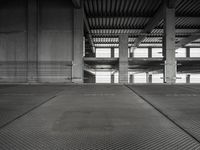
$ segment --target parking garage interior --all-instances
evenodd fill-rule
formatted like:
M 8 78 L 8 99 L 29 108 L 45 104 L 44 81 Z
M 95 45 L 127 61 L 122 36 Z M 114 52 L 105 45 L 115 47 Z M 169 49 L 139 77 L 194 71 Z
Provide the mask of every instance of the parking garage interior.
M 196 0 L 6 0 L 0 0 L 1 4 L 0 9 L 0 150 L 7 150 L 137 150 L 200 150 L 200 145 L 200 11 L 200 1 Z

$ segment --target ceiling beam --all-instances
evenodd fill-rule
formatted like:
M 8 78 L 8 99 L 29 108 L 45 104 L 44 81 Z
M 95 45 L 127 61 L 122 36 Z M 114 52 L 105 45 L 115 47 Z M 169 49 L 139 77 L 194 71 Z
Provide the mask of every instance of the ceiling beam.
M 95 47 L 94 43 L 91 32 L 88 21 L 86 17 L 85 13 L 83 14 L 84 18 L 83 16 L 84 20 L 85 27 L 86 29 L 88 34 L 87 34 L 89 41 L 90 44 L 92 49 L 93 53 L 95 53 Z
M 72 2 L 75 8 L 81 8 L 81 0 L 72 0 Z
M 163 4 L 158 10 L 154 16 L 148 21 L 147 25 L 143 31 L 141 32 L 144 33 L 150 33 L 158 24 L 163 18 L 163 12 L 165 5 Z M 146 36 L 147 35 L 142 35 L 138 37 L 135 41 L 135 47 L 138 47 L 139 45 Z
M 190 36 L 179 41 L 176 45 L 176 47 L 177 49 L 183 47 L 188 44 L 198 39 L 200 39 L 200 33 L 195 33 L 197 34 L 194 34 Z

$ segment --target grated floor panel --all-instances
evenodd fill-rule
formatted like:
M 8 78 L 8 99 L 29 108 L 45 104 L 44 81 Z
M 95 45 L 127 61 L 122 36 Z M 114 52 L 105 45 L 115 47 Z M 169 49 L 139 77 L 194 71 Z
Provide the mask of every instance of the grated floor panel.
M 62 86 L 52 86 L 54 87 L 48 86 L 39 86 L 35 85 L 30 86 L 26 85 L 16 86 L 7 85 L 5 86 L 0 86 L 0 128 L 20 116 L 32 109 L 38 106 L 47 100 L 56 95 L 56 93 L 62 90 Z
M 55 97 L 4 127 L 0 129 L 0 150 L 7 150 L 64 150 L 68 149 L 77 150 L 100 150 L 104 149 L 109 150 L 131 150 L 135 149 L 140 150 L 148 149 L 157 150 L 178 150 L 196 150 L 200 149 L 200 144 L 178 127 L 143 100 L 125 86 L 105 85 L 75 85 L 62 87 L 63 91 L 61 92 Z M 18 89 L 20 94 L 21 89 Z
M 164 86 L 160 85 L 148 85 L 146 86 L 136 85 L 134 86 L 128 86 L 131 88 L 135 91 L 141 95 L 148 101 L 163 112 L 165 114 L 175 121 L 178 124 L 193 136 L 199 141 L 200 141 L 200 85 L 167 85 Z

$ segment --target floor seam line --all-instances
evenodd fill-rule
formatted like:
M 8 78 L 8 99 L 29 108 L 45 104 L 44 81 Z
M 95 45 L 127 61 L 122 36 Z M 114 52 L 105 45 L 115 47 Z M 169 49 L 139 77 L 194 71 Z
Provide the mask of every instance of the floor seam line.
M 0 131 L 2 129 L 13 122 L 21 118 L 31 112 L 39 107 L 44 104 L 48 102 L 58 96 L 57 94 L 63 91 L 63 90 L 60 91 L 55 93 L 55 95 L 50 97 L 51 98 L 49 98 L 45 100 L 41 103 L 40 103 L 32 108 L 23 113 L 15 118 L 9 121 L 1 126 L 0 127 Z
M 164 117 L 170 121 L 176 126 L 188 135 L 193 139 L 200 144 L 200 141 L 188 131 L 186 130 L 180 125 L 170 117 L 166 114 L 160 109 L 155 106 L 145 98 L 137 92 L 128 86 L 127 85 L 123 85 L 130 90 L 138 96 L 144 101 L 154 108 L 154 109 L 164 116 Z

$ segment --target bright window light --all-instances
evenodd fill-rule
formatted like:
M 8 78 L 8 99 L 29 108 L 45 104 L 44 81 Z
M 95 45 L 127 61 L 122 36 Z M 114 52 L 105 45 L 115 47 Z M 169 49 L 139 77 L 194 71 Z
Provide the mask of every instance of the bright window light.
M 134 53 L 134 57 L 139 58 L 147 58 L 148 56 L 148 49 L 146 48 L 137 48 L 132 52 Z
M 163 74 L 152 74 L 152 83 L 163 83 Z
M 180 49 L 176 49 L 176 52 L 175 57 L 179 58 L 182 57 L 186 57 L 186 48 L 178 48 Z
M 119 58 L 119 48 L 115 48 L 114 51 L 114 56 L 115 58 Z
M 176 78 L 177 76 L 176 83 L 186 83 L 186 74 L 178 74 L 177 73 Z
M 95 76 L 96 74 L 96 83 L 111 83 L 111 72 L 105 72 L 101 71 L 103 72 L 96 72 Z
M 111 56 L 111 49 L 109 48 L 96 48 L 96 58 L 110 58 Z
M 162 58 L 163 57 L 162 54 L 162 48 L 152 48 L 152 57 L 155 58 Z
M 190 83 L 200 83 L 200 74 L 191 74 L 190 77 Z
M 119 83 L 119 73 L 117 71 L 114 75 L 114 83 Z
M 134 74 L 134 83 L 146 83 L 146 73 L 140 73 L 138 74 Z
M 190 57 L 200 57 L 200 48 L 190 48 Z

